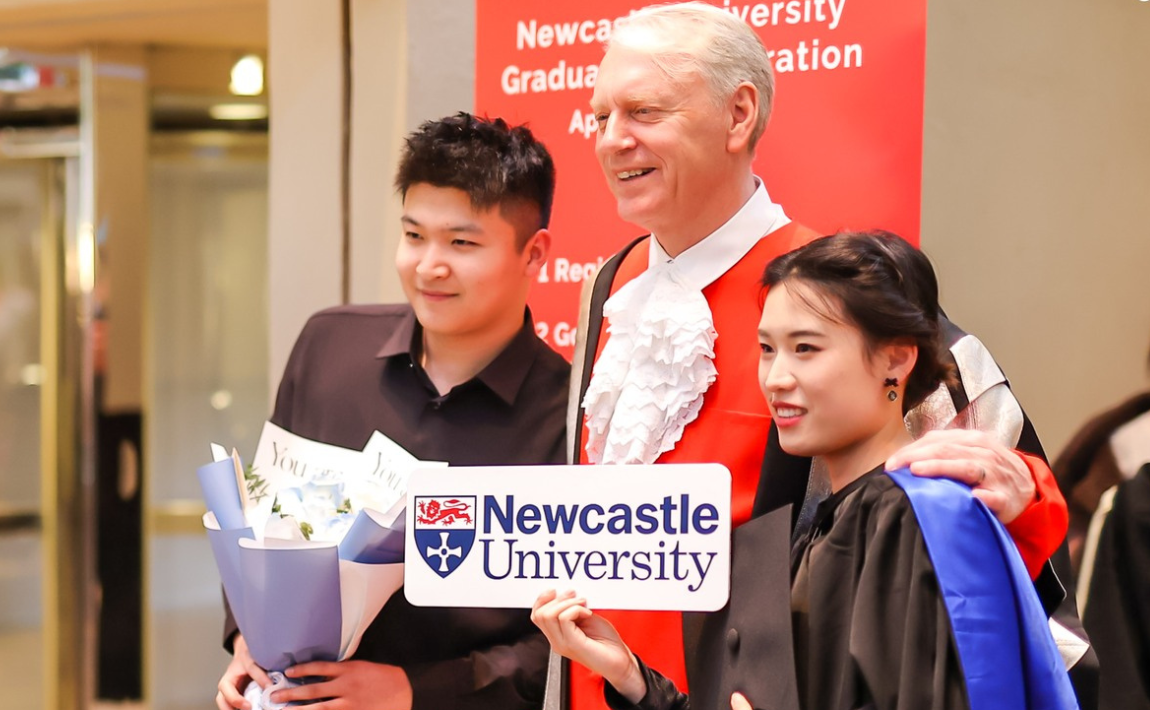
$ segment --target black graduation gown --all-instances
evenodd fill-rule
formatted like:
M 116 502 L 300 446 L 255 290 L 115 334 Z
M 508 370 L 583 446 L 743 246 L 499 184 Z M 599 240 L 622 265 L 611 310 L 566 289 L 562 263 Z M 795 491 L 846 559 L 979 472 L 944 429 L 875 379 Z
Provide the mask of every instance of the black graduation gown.
M 939 710 L 971 708 L 976 694 L 980 708 L 1077 708 L 1073 692 L 1030 581 L 1007 535 L 986 510 L 954 482 L 919 480 L 905 471 L 886 475 L 879 466 L 822 502 L 810 529 L 793 548 L 790 602 L 797 702 L 789 701 L 786 689 L 762 695 L 746 693 L 756 707 L 784 710 L 798 706 L 806 710 Z M 691 702 L 650 669 L 643 668 L 649 689 L 638 708 L 689 708 Z M 732 604 L 756 598 L 756 589 L 741 585 L 737 573 L 733 578 Z M 731 687 L 719 683 L 720 692 L 704 699 L 706 707 L 726 707 Z M 737 655 L 737 643 L 726 650 L 704 645 L 701 654 Z M 608 692 L 611 707 L 630 707 L 621 697 Z M 749 624 L 748 637 L 765 633 Z M 765 664 L 760 673 L 770 675 L 772 668 Z M 960 662 L 960 647 L 967 663 Z
M 804 710 L 849 710 L 871 706 L 879 710 L 939 710 L 968 707 L 964 677 L 950 629 L 949 616 L 922 533 L 906 493 L 877 468 L 820 503 L 812 530 L 795 546 L 791 602 L 799 696 Z
M 1150 464 L 1146 464 L 1134 478 L 1120 484 L 1099 541 L 1086 612 L 1083 619 L 1099 658 L 1101 671 L 1100 706 L 1103 710 L 1150 710 Z
M 948 614 L 923 537 L 906 494 L 878 468 L 822 502 L 811 530 L 797 542 L 792 554 L 791 612 L 799 705 L 805 710 L 849 710 L 872 707 L 878 710 L 939 710 L 968 707 L 963 676 L 950 630 Z M 648 695 L 634 707 L 607 686 L 606 696 L 610 707 L 649 710 L 687 710 L 691 700 L 655 671 L 643 666 L 648 685 Z M 754 590 L 741 589 L 736 576 L 732 599 L 754 594 Z M 707 699 L 706 706 L 729 707 L 725 699 Z M 749 699 L 759 708 L 759 698 Z

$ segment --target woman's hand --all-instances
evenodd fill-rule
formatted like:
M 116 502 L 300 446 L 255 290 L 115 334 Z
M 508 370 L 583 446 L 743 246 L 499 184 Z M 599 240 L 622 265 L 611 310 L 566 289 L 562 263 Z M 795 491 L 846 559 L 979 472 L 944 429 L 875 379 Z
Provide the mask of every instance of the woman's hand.
M 732 694 L 731 699 L 731 710 L 753 710 L 753 709 L 747 698 L 738 692 Z
M 558 594 L 552 589 L 540 595 L 533 606 L 531 619 L 544 633 L 555 652 L 578 663 L 599 674 L 630 702 L 637 703 L 646 695 L 647 687 L 635 658 L 610 622 L 592 612 L 586 605 L 586 599 L 576 597 L 572 590 Z

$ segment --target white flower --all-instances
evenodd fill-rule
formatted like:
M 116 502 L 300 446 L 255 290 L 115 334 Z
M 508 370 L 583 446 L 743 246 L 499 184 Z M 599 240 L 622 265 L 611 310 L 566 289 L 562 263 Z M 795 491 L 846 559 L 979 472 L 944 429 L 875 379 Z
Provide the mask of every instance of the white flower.
M 333 542 L 341 541 L 361 509 L 368 508 L 382 512 L 388 510 L 387 501 L 395 495 L 380 483 L 368 480 L 315 483 L 308 482 L 298 486 L 283 488 L 276 492 L 276 507 L 264 530 L 264 537 L 294 540 L 307 539 L 314 541 Z

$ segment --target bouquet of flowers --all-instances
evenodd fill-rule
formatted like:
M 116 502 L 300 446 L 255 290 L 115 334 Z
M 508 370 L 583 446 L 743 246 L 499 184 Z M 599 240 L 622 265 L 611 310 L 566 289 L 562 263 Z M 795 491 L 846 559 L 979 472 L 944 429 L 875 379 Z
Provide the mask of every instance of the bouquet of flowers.
M 279 671 L 312 660 L 344 660 L 354 653 L 366 629 L 392 594 L 403 585 L 404 515 L 407 476 L 420 462 L 377 431 L 364 451 L 354 451 L 303 439 L 270 424 L 265 426 L 252 468 L 245 469 L 237 454 L 213 445 L 214 461 L 196 471 L 207 507 L 204 523 L 232 613 L 255 661 L 269 672 L 279 689 L 289 683 Z M 254 683 L 246 694 L 255 707 L 273 707 Z

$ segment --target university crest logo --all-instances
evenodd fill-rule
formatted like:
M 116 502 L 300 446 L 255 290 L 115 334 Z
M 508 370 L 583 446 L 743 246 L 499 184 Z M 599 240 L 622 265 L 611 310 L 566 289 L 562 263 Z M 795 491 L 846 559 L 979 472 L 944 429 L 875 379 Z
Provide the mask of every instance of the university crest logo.
M 416 508 L 414 534 L 417 547 L 425 562 L 440 576 L 445 578 L 457 569 L 472 549 L 475 537 L 476 496 L 415 496 Z

